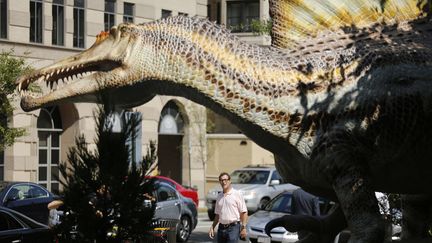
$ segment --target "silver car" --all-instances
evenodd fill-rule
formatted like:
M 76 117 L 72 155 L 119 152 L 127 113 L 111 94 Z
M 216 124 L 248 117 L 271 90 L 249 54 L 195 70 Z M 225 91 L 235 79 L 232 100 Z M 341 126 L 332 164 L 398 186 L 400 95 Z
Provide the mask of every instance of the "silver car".
M 296 242 L 298 239 L 297 233 L 293 233 L 288 231 L 283 227 L 279 227 L 272 229 L 271 234 L 271 238 L 266 235 L 265 230 L 265 226 L 269 221 L 286 215 L 291 214 L 291 210 L 292 192 L 288 191 L 280 194 L 271 200 L 265 207 L 265 208 L 258 211 L 249 217 L 247 228 L 247 234 L 249 239 L 251 243 L 260 242 Z
M 293 191 L 299 187 L 291 184 L 282 184 L 282 180 L 275 167 L 253 166 L 249 166 L 233 171 L 230 175 L 233 188 L 239 190 L 243 195 L 249 213 L 252 213 L 264 206 L 273 198 L 280 193 L 284 191 Z M 206 204 L 210 220 L 214 220 L 214 209 L 217 196 L 222 190 L 220 184 L 209 191 L 206 197 Z
M 193 230 L 196 226 L 198 221 L 197 216 L 197 211 L 196 207 L 194 203 L 191 199 L 184 197 L 176 190 L 167 183 L 159 182 L 155 183 L 155 187 L 154 196 L 157 200 L 154 217 L 156 219 L 168 219 L 179 220 L 179 223 L 177 227 L 177 242 L 186 242 Z

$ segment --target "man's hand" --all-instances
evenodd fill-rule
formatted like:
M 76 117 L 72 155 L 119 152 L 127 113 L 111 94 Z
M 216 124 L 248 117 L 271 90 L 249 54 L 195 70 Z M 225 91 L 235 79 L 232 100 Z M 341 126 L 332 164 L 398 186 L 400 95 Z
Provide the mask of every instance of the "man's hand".
M 209 237 L 212 239 L 214 239 L 214 229 L 212 225 L 209 231 Z
M 240 232 L 240 239 L 242 240 L 246 240 L 247 233 L 246 228 L 242 228 Z

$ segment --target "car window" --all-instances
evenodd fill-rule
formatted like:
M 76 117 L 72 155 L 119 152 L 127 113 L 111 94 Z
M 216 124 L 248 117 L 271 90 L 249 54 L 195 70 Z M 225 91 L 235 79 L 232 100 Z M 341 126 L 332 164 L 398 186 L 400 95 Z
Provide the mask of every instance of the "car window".
M 28 186 L 24 185 L 15 185 L 9 190 L 7 195 L 6 198 L 7 201 L 17 201 L 24 200 L 28 194 L 27 195 L 28 190 Z
M 15 201 L 27 199 L 32 198 L 40 198 L 49 197 L 49 194 L 42 188 L 38 186 L 27 184 L 17 184 L 12 187 L 9 191 L 7 197 L 6 195 L 7 200 L 11 201 Z
M 23 226 L 16 220 L 10 215 L 4 212 L 0 212 L 0 231 L 8 230 L 17 229 L 23 228 Z
M 42 198 L 49 197 L 49 194 L 42 188 L 38 186 L 33 185 L 29 185 L 29 189 L 27 193 L 29 199 L 30 198 Z
M 265 210 L 270 211 L 287 213 L 291 213 L 291 198 L 292 198 L 291 194 L 286 194 L 286 193 L 278 196 L 269 202 L 265 208 Z
M 267 183 L 270 172 L 266 170 L 235 170 L 231 175 L 231 182 L 234 184 L 265 184 Z
M 172 182 L 168 180 L 162 178 L 158 178 L 155 180 L 166 183 L 173 187 L 174 188 L 176 188 L 176 185 Z
M 271 180 L 277 180 L 281 181 L 281 178 L 278 172 L 275 170 L 272 175 Z
M 176 191 L 173 188 L 166 186 L 161 185 L 157 190 L 157 197 L 159 202 L 174 200 L 178 199 Z

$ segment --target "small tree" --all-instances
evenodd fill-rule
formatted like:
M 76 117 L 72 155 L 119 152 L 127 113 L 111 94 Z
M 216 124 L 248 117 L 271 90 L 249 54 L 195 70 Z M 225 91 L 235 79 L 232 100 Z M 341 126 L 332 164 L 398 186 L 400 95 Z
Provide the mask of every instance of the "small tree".
M 11 116 L 13 112 L 13 106 L 11 105 L 11 101 L 13 97 L 15 89 L 15 81 L 19 75 L 29 71 L 31 68 L 25 64 L 24 59 L 20 58 L 16 58 L 12 56 L 13 51 L 0 53 L 0 151 L 3 151 L 6 146 L 12 145 L 17 137 L 24 135 L 25 131 L 24 129 L 12 128 L 8 127 L 8 120 Z
M 113 112 L 109 105 L 101 106 L 96 114 L 97 138 L 95 142 L 97 149 L 93 151 L 88 148 L 83 135 L 77 138 L 75 147 L 71 148 L 68 154 L 69 165 L 64 163 L 60 167 L 61 174 L 65 179 L 61 181 L 64 187 L 63 194 L 67 213 L 62 219 L 62 223 L 55 228 L 69 241 L 73 238 L 78 242 L 103 242 L 112 241 L 116 242 L 127 239 L 144 239 L 150 228 L 150 223 L 154 214 L 154 204 L 150 207 L 145 207 L 143 203 L 147 198 L 145 194 L 152 195 L 153 183 L 145 178 L 145 173 L 156 158 L 155 145 L 151 147 L 148 155 L 138 164 L 133 163 L 130 157 L 130 149 L 127 142 L 133 135 L 139 123 L 135 118 L 128 120 L 125 115 L 120 116 L 124 125 L 121 132 L 116 134 L 112 132 L 112 123 L 107 117 Z M 71 235 L 72 231 L 76 231 L 75 235 Z

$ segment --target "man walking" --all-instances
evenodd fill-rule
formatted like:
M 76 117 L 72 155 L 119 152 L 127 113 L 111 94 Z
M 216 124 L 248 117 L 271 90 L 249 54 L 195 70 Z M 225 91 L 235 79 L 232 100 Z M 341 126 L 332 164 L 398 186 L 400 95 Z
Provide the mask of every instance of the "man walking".
M 238 191 L 232 188 L 229 174 L 224 172 L 219 175 L 219 182 L 223 190 L 223 192 L 218 195 L 215 208 L 215 217 L 212 225 L 209 231 L 209 237 L 213 239 L 215 235 L 214 228 L 219 224 L 217 235 L 217 243 L 236 243 L 239 239 L 239 235 L 244 240 L 246 236 L 246 225 L 248 217 L 247 212 L 247 208 L 242 194 Z

